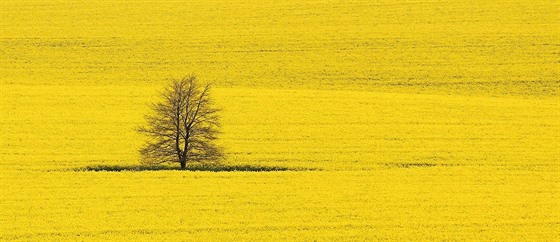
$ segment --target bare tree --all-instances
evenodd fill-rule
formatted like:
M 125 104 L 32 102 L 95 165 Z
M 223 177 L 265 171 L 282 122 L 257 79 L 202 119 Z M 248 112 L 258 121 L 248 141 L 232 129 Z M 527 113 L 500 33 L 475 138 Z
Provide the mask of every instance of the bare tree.
M 152 114 L 146 116 L 147 125 L 138 130 L 150 138 L 140 150 L 142 157 L 142 162 L 151 164 L 169 162 L 179 162 L 181 167 L 185 169 L 187 162 L 202 161 L 214 161 L 223 157 L 222 149 L 215 144 L 216 136 L 219 132 L 218 109 L 214 108 L 209 94 L 210 84 L 201 84 L 194 75 L 177 80 L 172 80 L 161 94 L 162 100 L 152 105 Z

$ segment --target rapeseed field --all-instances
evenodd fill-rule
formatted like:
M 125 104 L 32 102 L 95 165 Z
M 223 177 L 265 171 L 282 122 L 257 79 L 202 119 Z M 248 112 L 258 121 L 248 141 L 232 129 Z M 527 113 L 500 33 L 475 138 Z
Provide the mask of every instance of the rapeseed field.
M 292 241 L 431 241 L 454 240 L 481 241 L 556 241 L 560 239 L 560 101 L 559 97 L 560 3 L 553 1 L 332 1 L 25 1 L 5 0 L 0 2 L 0 240 L 24 241 L 97 240 Z M 145 138 L 136 131 L 167 80 L 193 74 L 214 84 L 212 94 L 221 111 L 222 131 L 219 142 L 227 151 L 223 166 L 278 167 L 279 171 L 230 171 L 128 170 L 118 168 L 139 166 L 138 150 Z M 94 167 L 114 167 L 113 171 Z

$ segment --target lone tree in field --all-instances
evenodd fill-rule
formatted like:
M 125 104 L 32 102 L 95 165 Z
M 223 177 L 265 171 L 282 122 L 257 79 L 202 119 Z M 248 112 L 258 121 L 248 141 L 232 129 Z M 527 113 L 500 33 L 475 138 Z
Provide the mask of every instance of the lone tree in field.
M 169 162 L 175 162 L 180 163 L 181 168 L 186 168 L 187 162 L 204 161 L 215 161 L 223 157 L 220 147 L 215 144 L 216 136 L 219 132 L 218 109 L 214 108 L 209 92 L 210 84 L 201 84 L 194 75 L 180 79 L 171 81 L 161 94 L 161 101 L 152 105 L 152 114 L 146 116 L 147 125 L 140 128 L 139 132 L 146 134 L 149 138 L 145 146 L 140 149 L 143 163 L 154 164 Z

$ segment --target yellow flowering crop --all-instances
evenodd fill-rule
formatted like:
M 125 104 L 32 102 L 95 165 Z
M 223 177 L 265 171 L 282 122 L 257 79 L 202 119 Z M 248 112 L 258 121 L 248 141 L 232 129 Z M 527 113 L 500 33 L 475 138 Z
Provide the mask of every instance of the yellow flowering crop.
M 101 240 L 294 241 L 412 241 L 466 240 L 471 241 L 554 241 L 560 238 L 559 164 L 560 160 L 560 101 L 559 97 L 560 5 L 557 1 L 387 1 L 39 1 L 0 0 L 0 241 Z M 166 80 L 192 74 L 214 83 L 213 96 L 221 110 L 222 130 L 219 143 L 227 149 L 224 165 L 285 167 L 291 170 L 270 172 L 152 171 L 93 172 L 83 168 L 99 166 L 138 166 L 138 149 L 145 138 L 135 132 Z

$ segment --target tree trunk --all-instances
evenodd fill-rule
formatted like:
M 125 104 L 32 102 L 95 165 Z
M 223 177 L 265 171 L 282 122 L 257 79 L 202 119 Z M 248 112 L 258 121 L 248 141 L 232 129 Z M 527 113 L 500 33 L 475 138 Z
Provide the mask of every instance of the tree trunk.
M 186 167 L 186 158 L 181 158 L 180 163 L 181 169 L 185 169 Z

